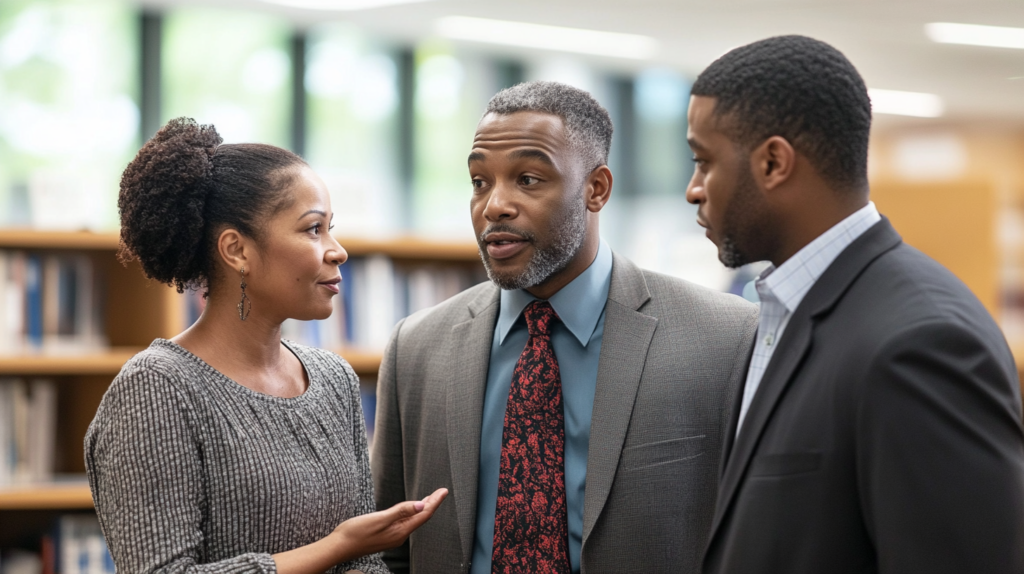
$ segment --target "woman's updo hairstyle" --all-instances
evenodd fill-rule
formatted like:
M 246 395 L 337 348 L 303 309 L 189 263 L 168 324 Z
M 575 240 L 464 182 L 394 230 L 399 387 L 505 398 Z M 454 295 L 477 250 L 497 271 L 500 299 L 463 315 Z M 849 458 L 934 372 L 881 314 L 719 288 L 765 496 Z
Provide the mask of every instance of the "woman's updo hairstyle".
M 265 144 L 225 144 L 213 125 L 199 125 L 191 118 L 176 118 L 159 130 L 141 149 L 122 175 L 118 204 L 121 221 L 119 257 L 125 262 L 137 259 L 148 277 L 176 287 L 178 291 L 208 287 L 213 272 L 217 238 L 224 229 L 230 228 L 259 241 L 262 224 L 266 217 L 289 202 L 291 196 L 283 195 L 295 173 L 291 168 L 306 164 L 298 155 L 286 150 Z

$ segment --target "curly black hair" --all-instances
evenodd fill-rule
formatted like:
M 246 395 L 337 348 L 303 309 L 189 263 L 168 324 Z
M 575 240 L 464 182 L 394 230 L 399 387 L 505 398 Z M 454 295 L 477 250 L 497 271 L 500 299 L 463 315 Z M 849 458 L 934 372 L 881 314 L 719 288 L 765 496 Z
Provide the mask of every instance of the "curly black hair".
M 295 174 L 291 168 L 306 164 L 300 157 L 287 150 L 264 144 L 222 144 L 223 140 L 212 125 L 200 125 L 191 118 L 176 118 L 162 128 L 145 144 L 123 172 L 118 203 L 121 221 L 119 256 L 122 262 L 139 261 L 147 277 L 176 287 L 178 291 L 207 288 L 214 273 L 213 265 L 217 238 L 224 229 L 232 228 L 259 241 L 263 222 L 267 216 L 288 203 L 291 197 L 285 192 Z
M 871 118 L 871 104 L 864 81 L 850 61 L 831 45 L 805 36 L 790 35 L 769 38 L 737 48 L 725 54 L 703 71 L 691 88 L 691 95 L 716 98 L 715 113 L 734 141 L 751 149 L 771 136 L 782 136 L 808 159 L 826 181 L 840 190 L 861 191 L 867 189 L 867 157 Z

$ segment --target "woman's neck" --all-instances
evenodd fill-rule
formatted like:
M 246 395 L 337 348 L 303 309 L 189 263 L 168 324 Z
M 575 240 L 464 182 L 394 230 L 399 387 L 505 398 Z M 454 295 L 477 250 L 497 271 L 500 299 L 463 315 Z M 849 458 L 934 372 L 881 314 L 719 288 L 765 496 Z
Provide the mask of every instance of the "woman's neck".
M 281 342 L 281 322 L 255 310 L 243 322 L 239 317 L 237 302 L 211 295 L 202 314 L 197 322 L 172 340 L 233 380 L 256 391 L 277 396 L 296 396 L 304 392 L 307 382 L 302 365 L 293 354 L 285 350 Z

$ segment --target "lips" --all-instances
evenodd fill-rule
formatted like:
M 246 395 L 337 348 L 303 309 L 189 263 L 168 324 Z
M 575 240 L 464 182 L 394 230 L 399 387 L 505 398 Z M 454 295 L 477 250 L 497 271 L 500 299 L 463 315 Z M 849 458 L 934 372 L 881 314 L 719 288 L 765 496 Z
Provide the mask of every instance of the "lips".
M 711 231 L 710 227 L 707 223 L 703 221 L 699 214 L 696 220 L 698 225 L 705 229 L 705 236 L 710 239 L 711 237 Z
M 530 242 L 527 239 L 519 235 L 506 232 L 495 232 L 484 235 L 484 241 L 486 244 L 487 254 L 491 259 L 500 260 L 512 258 L 522 252 Z
M 340 292 L 339 285 L 342 279 L 339 275 L 338 277 L 325 281 L 318 282 L 318 284 L 323 286 L 332 292 L 336 294 Z

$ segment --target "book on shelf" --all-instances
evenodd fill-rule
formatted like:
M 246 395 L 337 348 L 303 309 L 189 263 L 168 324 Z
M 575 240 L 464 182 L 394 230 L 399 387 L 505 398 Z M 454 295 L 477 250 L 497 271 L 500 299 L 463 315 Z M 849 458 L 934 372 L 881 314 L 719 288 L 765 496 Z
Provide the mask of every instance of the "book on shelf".
M 372 255 L 364 257 L 352 257 L 340 267 L 342 278 L 340 300 L 336 300 L 331 317 L 320 321 L 304 321 L 288 320 L 283 326 L 282 336 L 304 344 L 334 350 L 349 348 L 378 351 L 384 348 L 396 323 L 403 318 L 420 310 L 434 306 L 482 280 L 476 268 L 465 265 L 450 265 L 398 262 L 384 255 Z
M 35 379 L 27 380 L 10 377 L 0 377 L 0 485 L 19 484 L 48 481 L 53 478 L 56 441 L 57 407 L 57 391 L 54 381 L 49 379 Z
M 93 514 L 69 514 L 58 517 L 53 536 L 53 555 L 55 563 L 53 570 L 56 574 L 114 574 L 115 570 L 112 558 L 102 533 L 97 517 Z
M 376 407 L 376 384 L 377 382 L 376 377 L 363 377 L 360 382 L 360 388 L 361 402 L 367 434 L 368 444 L 372 447 L 374 435 Z
M 38 352 L 51 353 L 77 353 L 93 351 L 106 347 L 104 316 L 104 284 L 91 257 L 81 254 L 44 254 L 14 250 L 0 250 L 0 355 Z
M 0 571 L 4 574 L 115 574 L 115 567 L 96 515 L 91 513 L 61 514 L 53 523 L 50 533 L 42 537 L 38 552 L 22 548 L 4 548 L 0 554 Z

